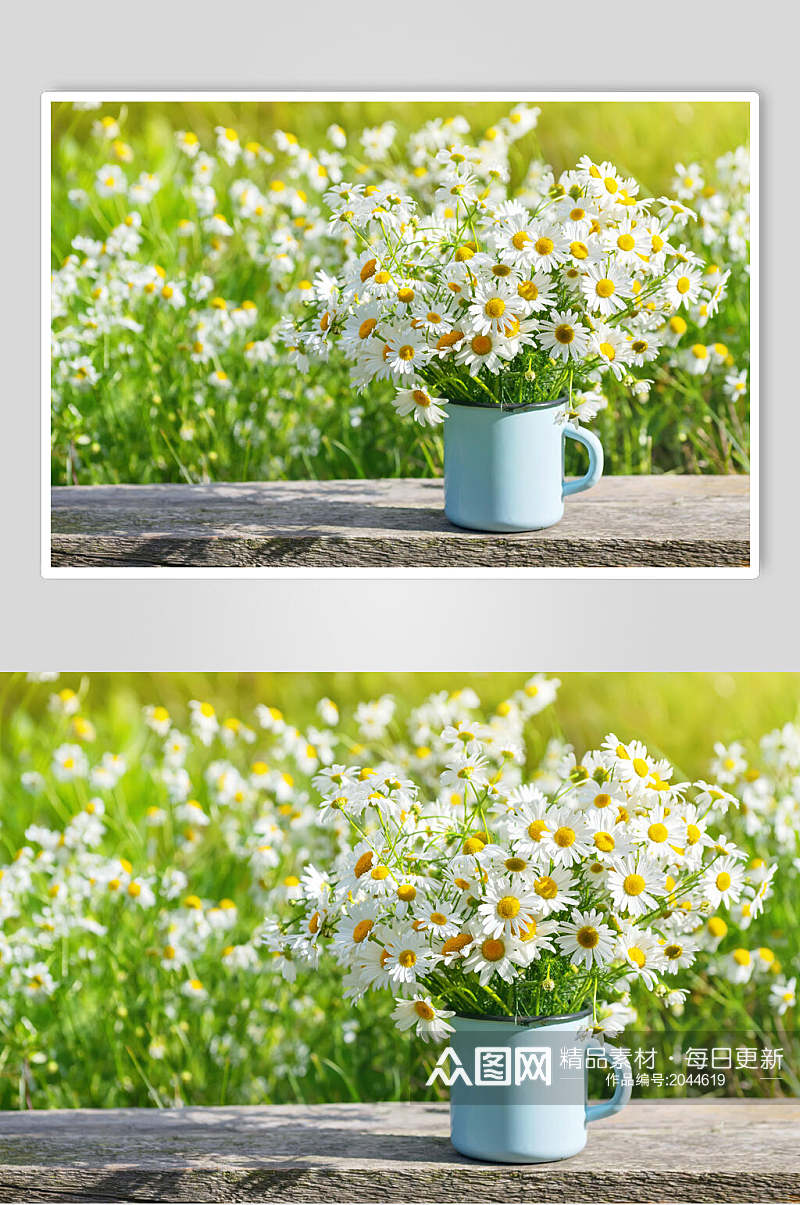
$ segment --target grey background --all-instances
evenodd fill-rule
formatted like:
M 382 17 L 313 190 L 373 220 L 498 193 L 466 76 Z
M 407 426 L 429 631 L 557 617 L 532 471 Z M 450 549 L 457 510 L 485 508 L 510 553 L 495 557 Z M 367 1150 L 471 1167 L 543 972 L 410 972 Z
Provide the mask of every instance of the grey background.
M 800 670 L 796 632 L 798 609 L 798 280 L 797 10 L 785 2 L 707 4 L 677 0 L 663 6 L 629 2 L 493 4 L 471 0 L 436 5 L 429 0 L 278 4 L 240 0 L 146 0 L 119 6 L 88 0 L 65 5 L 39 1 L 7 12 L 2 90 L 2 390 L 2 585 L 0 589 L 0 669 L 152 670 L 363 669 L 756 670 Z M 761 359 L 762 573 L 759 580 L 223 580 L 42 580 L 39 571 L 39 93 L 51 88 L 216 88 L 617 89 L 756 89 L 761 94 Z

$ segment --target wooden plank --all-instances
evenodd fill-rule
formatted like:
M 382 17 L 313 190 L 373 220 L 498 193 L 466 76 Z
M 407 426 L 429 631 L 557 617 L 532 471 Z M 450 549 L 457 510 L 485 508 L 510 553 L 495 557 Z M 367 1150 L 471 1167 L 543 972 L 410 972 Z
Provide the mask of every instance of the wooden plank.
M 459 1156 L 449 1144 L 449 1114 L 445 1104 L 355 1104 L 303 1106 L 56 1111 L 0 1114 L 0 1201 L 312 1201 L 545 1202 L 590 1201 L 625 1202 L 787 1201 L 800 1199 L 800 1101 L 699 1100 L 634 1102 L 619 1115 L 590 1125 L 588 1146 L 578 1155 L 562 1162 L 534 1165 L 486 1164 Z
M 367 481 L 236 483 L 56 487 L 52 491 L 52 566 L 313 567 L 737 567 L 749 565 L 749 477 L 731 476 L 606 477 L 593 489 L 567 500 L 563 521 L 544 531 L 509 535 L 466 531 L 450 524 L 444 515 L 442 480 L 398 479 Z

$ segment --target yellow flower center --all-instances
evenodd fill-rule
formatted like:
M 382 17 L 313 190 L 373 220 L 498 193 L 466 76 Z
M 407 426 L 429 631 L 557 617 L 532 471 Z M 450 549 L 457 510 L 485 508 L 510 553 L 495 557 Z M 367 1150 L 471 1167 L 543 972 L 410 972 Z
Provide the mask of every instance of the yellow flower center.
M 554 248 L 554 243 L 548 236 L 543 236 L 538 239 L 534 245 L 537 254 L 544 257 L 550 255 Z
M 512 244 L 516 250 L 521 251 L 525 246 L 530 240 L 530 237 L 528 233 L 524 231 L 518 231 L 513 236 L 511 240 Z
M 444 941 L 442 948 L 442 953 L 446 955 L 452 953 L 457 953 L 462 951 L 465 947 L 474 941 L 472 935 L 465 933 L 460 933 Z
M 681 294 L 685 294 L 691 289 L 691 282 L 688 277 L 682 276 L 677 279 L 676 285 L 677 291 Z
M 481 356 L 489 354 L 492 348 L 492 342 L 490 336 L 480 335 L 475 335 L 471 341 L 471 348 L 474 353 Z
M 599 932 L 593 926 L 584 926 L 577 930 L 576 937 L 577 942 L 583 949 L 593 949 L 598 945 L 600 938 Z
M 645 955 L 641 948 L 636 946 L 633 946 L 628 948 L 627 954 L 630 961 L 640 968 L 641 968 L 645 965 L 646 959 Z
M 398 357 L 402 360 L 406 362 L 410 361 L 414 358 L 415 350 L 413 346 L 408 344 L 404 344 L 398 350 Z
M 407 969 L 412 967 L 416 964 L 417 958 L 416 953 L 411 950 L 407 949 L 400 952 L 398 956 L 398 963 L 403 967 Z
M 599 349 L 602 355 L 610 362 L 614 360 L 616 356 L 616 351 L 612 344 L 605 342 L 601 342 L 599 345 Z
M 610 833 L 603 831 L 595 833 L 594 840 L 595 847 L 604 852 L 611 852 L 615 847 L 615 842 Z
M 558 886 L 555 880 L 551 876 L 545 875 L 537 879 L 534 884 L 534 891 L 543 899 L 551 899 L 555 898 L 558 892 Z
M 524 281 L 519 284 L 517 289 L 518 295 L 527 301 L 534 301 L 538 297 L 539 289 L 533 281 Z
M 414 1006 L 414 1010 L 421 1019 L 425 1021 L 430 1021 L 434 1019 L 435 1015 L 434 1009 L 424 1001 L 415 1001 Z
M 370 335 L 377 325 L 377 320 L 373 318 L 370 318 L 363 321 L 359 326 L 358 333 L 360 339 L 366 339 Z
M 504 896 L 497 902 L 496 909 L 498 916 L 504 919 L 512 919 L 519 913 L 520 907 L 520 902 L 516 897 L 510 896 Z
M 568 345 L 575 339 L 575 329 L 567 323 L 563 323 L 556 326 L 554 334 L 556 340 L 563 345 Z
M 585 259 L 589 253 L 587 245 L 580 241 L 573 241 L 570 245 L 570 251 L 573 257 L 579 259 Z
M 576 839 L 576 834 L 574 830 L 565 826 L 561 826 L 555 832 L 553 838 L 556 844 L 562 848 L 566 848 L 572 845 Z
M 360 878 L 371 868 L 372 864 L 373 855 L 371 851 L 367 851 L 360 856 L 355 865 L 354 872 L 356 878 Z
M 603 278 L 596 282 L 596 294 L 602 298 L 607 298 L 613 295 L 615 291 L 615 287 L 614 282 L 607 278 Z
M 617 246 L 624 251 L 629 251 L 633 249 L 635 245 L 635 239 L 628 233 L 624 233 L 617 238 Z
M 487 316 L 491 318 L 497 318 L 501 317 L 505 310 L 506 306 L 502 298 L 494 297 L 488 300 L 484 307 L 484 311 Z
M 633 873 L 626 876 L 623 882 L 623 889 L 625 893 L 630 896 L 638 896 L 645 890 L 645 880 L 640 874 Z
M 364 919 L 357 923 L 353 931 L 352 937 L 354 942 L 359 943 L 365 940 L 373 926 L 373 921 L 369 919 Z
M 504 957 L 505 951 L 505 943 L 499 939 L 485 939 L 481 946 L 481 952 L 484 959 L 489 962 L 494 962 L 499 961 Z
M 726 871 L 721 871 L 716 878 L 716 886 L 719 891 L 726 891 L 731 885 L 731 875 Z
M 666 841 L 668 837 L 668 831 L 666 827 L 663 823 L 657 822 L 650 825 L 648 829 L 648 837 L 655 843 L 662 843 Z
M 536 842 L 541 841 L 543 832 L 548 831 L 546 823 L 543 819 L 538 819 L 533 821 L 528 827 L 528 834 L 531 839 Z

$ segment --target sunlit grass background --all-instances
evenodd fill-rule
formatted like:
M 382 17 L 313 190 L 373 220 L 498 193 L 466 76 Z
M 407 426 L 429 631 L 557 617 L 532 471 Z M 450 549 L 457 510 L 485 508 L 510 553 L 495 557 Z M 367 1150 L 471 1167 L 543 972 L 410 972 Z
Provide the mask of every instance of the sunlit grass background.
M 597 161 L 612 160 L 624 174 L 634 175 L 653 196 L 668 190 L 675 160 L 708 162 L 749 139 L 749 105 L 743 102 L 595 101 L 549 101 L 544 97 L 536 133 L 537 146 L 558 175 L 585 153 Z M 173 132 L 178 129 L 194 130 L 203 145 L 213 146 L 216 125 L 229 126 L 268 146 L 276 128 L 293 132 L 304 145 L 323 145 L 328 127 L 335 122 L 352 132 L 392 119 L 401 133 L 401 139 L 434 117 L 463 112 L 477 132 L 489 128 L 509 111 L 510 102 L 414 101 L 384 101 L 377 99 L 367 101 L 271 102 L 133 102 L 125 104 L 124 130 L 136 139 L 155 170 L 173 150 Z M 87 137 L 98 112 L 75 112 L 69 104 L 56 104 L 53 113 L 53 140 L 59 154 L 78 150 Z
M 392 388 L 382 383 L 357 397 L 341 364 L 313 365 L 305 375 L 283 365 L 246 366 L 238 350 L 235 355 L 235 391 L 223 398 L 207 389 L 207 372 L 188 363 L 184 348 L 194 335 L 179 326 L 174 312 L 151 317 L 133 358 L 115 356 L 116 335 L 96 351 L 102 378 L 96 387 L 53 411 L 52 468 L 54 483 L 361 478 L 439 475 L 443 460 L 441 430 L 420 431 L 414 422 L 398 420 L 390 404 Z M 323 145 L 331 122 L 345 126 L 356 154 L 360 129 L 392 119 L 398 127 L 397 149 L 428 118 L 464 113 L 478 136 L 509 110 L 510 102 L 385 102 L 377 99 L 357 102 L 130 102 L 83 113 L 62 102 L 52 109 L 52 261 L 60 266 L 78 233 L 103 240 L 125 207 L 100 201 L 94 213 L 76 210 L 66 197 L 71 188 L 93 191 L 95 173 L 111 152 L 90 133 L 98 116 L 109 115 L 120 118 L 121 136 L 132 147 L 131 180 L 143 171 L 159 174 L 163 188 L 144 210 L 144 261 L 160 263 L 168 275 L 181 274 L 177 222 L 187 215 L 186 198 L 175 182 L 175 131 L 194 130 L 204 148 L 214 150 L 216 125 L 231 125 L 244 141 L 254 139 L 269 147 L 275 129 L 289 130 L 314 151 Z M 587 153 L 599 161 L 609 159 L 639 180 L 646 195 L 668 193 L 675 163 L 696 161 L 709 173 L 717 157 L 749 140 L 749 105 L 741 102 L 543 102 L 538 127 L 512 147 L 512 183 L 520 181 L 531 158 L 541 156 L 559 172 Z M 749 469 L 748 399 L 733 406 L 722 393 L 720 373 L 713 383 L 708 377 L 658 381 L 648 404 L 635 401 L 626 388 L 609 381 L 609 406 L 592 422 L 606 449 L 606 473 L 691 472 L 741 472 Z M 253 299 L 260 315 L 252 338 L 264 338 L 280 316 L 268 298 L 268 280 L 233 238 L 229 252 L 211 268 L 216 292 L 235 300 Z M 748 284 L 741 277 L 712 325 L 698 333 L 702 341 L 726 343 L 738 370 L 747 367 L 749 336 Z M 568 473 L 584 472 L 583 454 L 571 446 L 566 449 Z M 229 213 L 224 181 L 217 194 L 222 211 Z M 239 164 L 235 176 L 249 173 Z
M 713 742 L 754 738 L 783 723 L 800 719 L 800 673 L 664 673 L 571 673 L 563 675 L 557 706 L 544 712 L 534 726 L 542 731 L 542 739 L 561 734 L 580 749 L 594 746 L 613 728 L 623 739 L 633 734 L 654 749 L 661 749 L 689 777 L 706 773 Z M 89 675 L 92 710 L 98 714 L 110 738 L 121 737 L 142 706 L 159 701 L 179 715 L 190 698 L 211 699 L 219 713 L 251 718 L 256 703 L 278 706 L 297 726 L 314 722 L 316 701 L 327 694 L 344 708 L 389 692 L 410 709 L 432 692 L 472 685 L 489 711 L 519 686 L 522 675 L 510 673 L 396 673 L 305 673 L 301 674 L 151 673 Z M 19 675 L 1 675 L 3 704 L 0 713 L 0 756 L 9 757 L 10 719 L 22 704 L 34 716 L 45 709 L 46 693 Z M 63 674 L 58 684 L 77 688 L 82 675 Z M 13 765 L 4 760 L 3 772 L 13 771 Z

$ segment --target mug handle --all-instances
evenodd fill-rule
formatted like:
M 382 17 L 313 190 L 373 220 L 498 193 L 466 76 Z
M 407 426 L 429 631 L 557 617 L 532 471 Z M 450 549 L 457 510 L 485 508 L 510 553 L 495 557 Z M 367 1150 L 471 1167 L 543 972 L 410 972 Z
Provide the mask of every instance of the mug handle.
M 588 489 L 595 485 L 602 475 L 604 463 L 604 455 L 602 445 L 597 437 L 593 432 L 567 423 L 564 427 L 565 436 L 573 439 L 585 446 L 589 455 L 589 469 L 583 477 L 563 483 L 562 497 Z
M 617 1049 L 596 1041 L 590 1043 L 584 1048 L 585 1052 L 598 1053 L 605 1056 L 612 1066 L 616 1082 L 614 1093 L 610 1099 L 596 1104 L 585 1104 L 585 1118 L 587 1123 L 610 1116 L 620 1111 L 630 1101 L 632 1089 L 631 1085 L 632 1073 L 630 1063 L 626 1055 Z

